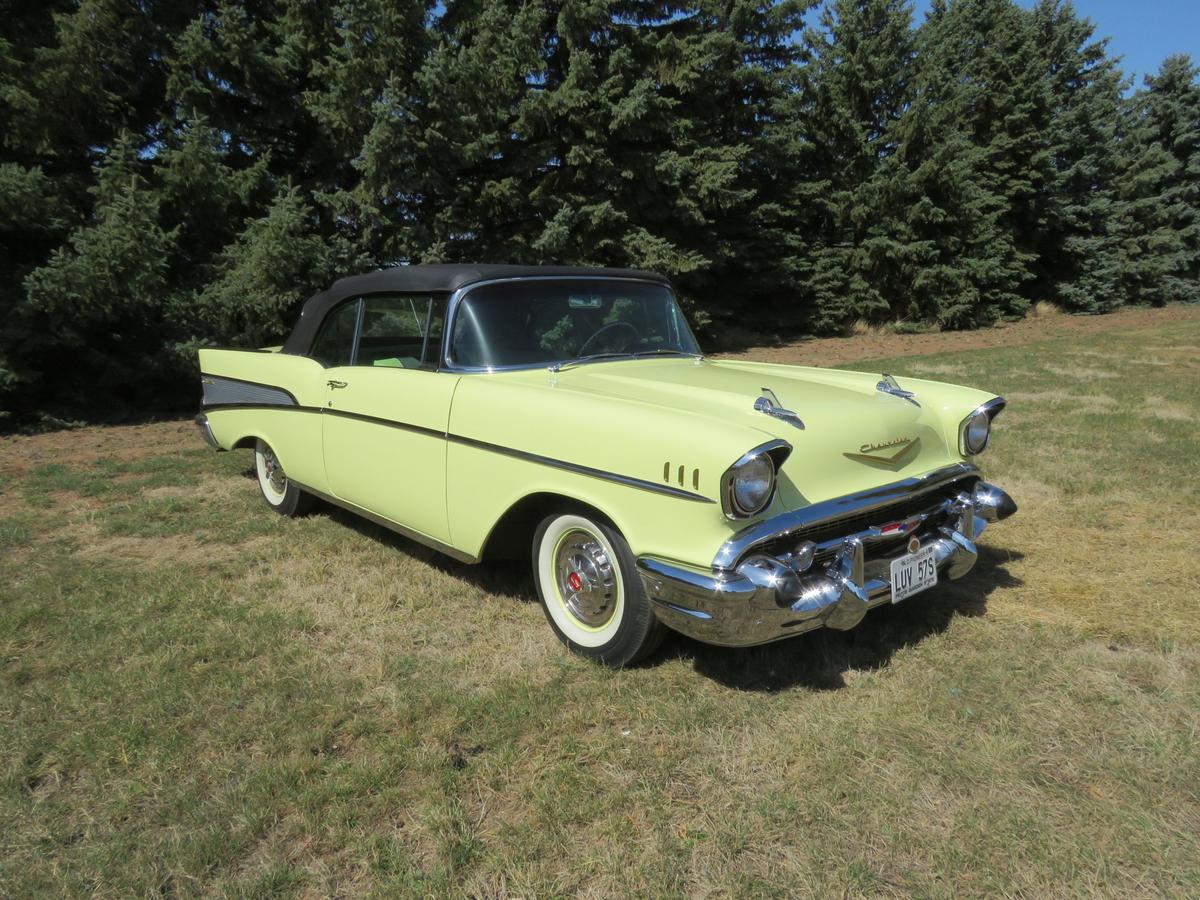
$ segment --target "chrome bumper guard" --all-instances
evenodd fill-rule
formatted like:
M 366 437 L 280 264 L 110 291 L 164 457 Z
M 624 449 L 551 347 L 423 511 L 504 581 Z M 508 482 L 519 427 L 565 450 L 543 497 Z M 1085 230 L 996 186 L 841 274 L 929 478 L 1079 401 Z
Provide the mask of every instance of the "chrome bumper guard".
M 638 558 L 639 574 L 661 620 L 674 629 L 705 642 L 727 646 L 750 646 L 782 639 L 821 627 L 843 630 L 857 626 L 869 609 L 891 600 L 891 560 L 910 551 L 905 544 L 886 555 L 867 559 L 870 545 L 897 537 L 916 537 L 922 548 L 932 544 L 939 577 L 958 579 L 972 569 L 979 555 L 975 543 L 988 525 L 1014 514 L 1017 505 L 1001 488 L 976 480 L 967 489 L 921 513 L 907 517 L 887 533 L 876 526 L 818 544 L 807 540 L 784 554 L 751 553 L 728 569 L 699 570 L 648 557 Z
M 209 423 L 206 414 L 200 413 L 195 416 L 194 421 L 198 428 L 202 438 L 207 445 L 216 450 L 222 449 L 213 434 Z

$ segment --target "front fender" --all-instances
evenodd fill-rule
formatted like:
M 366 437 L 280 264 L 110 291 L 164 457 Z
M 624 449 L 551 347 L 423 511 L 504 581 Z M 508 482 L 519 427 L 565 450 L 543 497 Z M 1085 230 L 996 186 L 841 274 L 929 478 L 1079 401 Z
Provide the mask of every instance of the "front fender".
M 725 470 L 745 452 L 772 437 L 762 430 L 620 398 L 557 391 L 545 372 L 463 376 L 452 404 L 447 452 L 447 500 L 453 544 L 478 556 L 492 529 L 510 507 L 531 493 L 551 493 L 571 498 L 601 510 L 624 535 L 636 555 L 649 553 L 694 564 L 710 560 L 717 547 L 744 523 L 727 520 L 719 501 L 720 479 Z

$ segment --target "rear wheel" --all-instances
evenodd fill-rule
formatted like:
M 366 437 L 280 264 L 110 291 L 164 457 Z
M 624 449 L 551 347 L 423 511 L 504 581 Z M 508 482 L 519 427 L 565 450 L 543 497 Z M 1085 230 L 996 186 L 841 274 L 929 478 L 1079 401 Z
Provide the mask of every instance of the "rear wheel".
M 535 583 L 546 617 L 558 637 L 574 652 L 614 667 L 633 664 L 655 651 L 666 631 L 653 612 L 636 571 L 635 560 L 625 540 L 615 528 L 581 513 L 560 512 L 545 518 L 536 530 L 532 546 Z
M 255 467 L 261 492 L 268 505 L 281 515 L 292 517 L 303 515 L 311 508 L 313 498 L 304 492 L 288 479 L 279 461 L 271 447 L 262 440 L 257 440 L 255 447 Z

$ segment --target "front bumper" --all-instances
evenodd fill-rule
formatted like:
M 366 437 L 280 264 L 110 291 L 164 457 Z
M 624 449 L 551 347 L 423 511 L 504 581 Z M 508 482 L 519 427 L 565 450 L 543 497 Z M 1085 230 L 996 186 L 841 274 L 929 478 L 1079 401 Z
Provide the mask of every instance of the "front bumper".
M 940 578 L 959 579 L 972 568 L 978 556 L 976 542 L 988 525 L 1014 514 L 1017 506 L 1004 491 L 979 479 L 975 468 L 962 465 L 860 495 L 836 499 L 821 506 L 838 511 L 826 519 L 807 519 L 802 527 L 781 527 L 773 533 L 759 525 L 749 541 L 739 544 L 736 539 L 721 550 L 711 570 L 705 571 L 650 557 L 638 558 L 638 571 L 659 618 L 672 628 L 704 642 L 726 646 L 749 646 L 783 639 L 821 627 L 848 629 L 858 624 L 870 608 L 891 602 L 890 561 L 911 551 L 914 538 L 921 548 L 932 544 Z

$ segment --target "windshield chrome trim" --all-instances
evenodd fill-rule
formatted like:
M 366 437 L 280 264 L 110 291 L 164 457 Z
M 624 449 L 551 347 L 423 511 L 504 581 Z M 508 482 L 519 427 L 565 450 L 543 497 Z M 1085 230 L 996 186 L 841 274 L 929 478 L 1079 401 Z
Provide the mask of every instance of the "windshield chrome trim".
M 742 529 L 722 544 L 712 563 L 713 571 L 732 571 L 745 555 L 761 544 L 788 536 L 822 522 L 836 520 L 861 513 L 934 490 L 952 481 L 980 474 L 980 470 L 970 463 L 959 462 L 936 469 L 927 473 L 862 491 L 817 502 L 805 507 L 776 515 Z
M 498 366 L 463 366 L 453 363 L 450 357 L 450 347 L 459 305 L 466 294 L 477 288 L 502 283 L 530 281 L 602 281 L 627 282 L 656 285 L 665 288 L 678 305 L 679 300 L 670 281 L 647 278 L 608 276 L 573 275 L 569 276 L 540 275 L 536 276 L 521 276 L 491 279 L 472 283 L 456 290 L 450 297 L 446 317 L 441 352 L 439 359 L 439 370 L 463 374 L 490 374 L 498 372 L 545 369 L 552 365 L 571 362 L 567 360 Z

